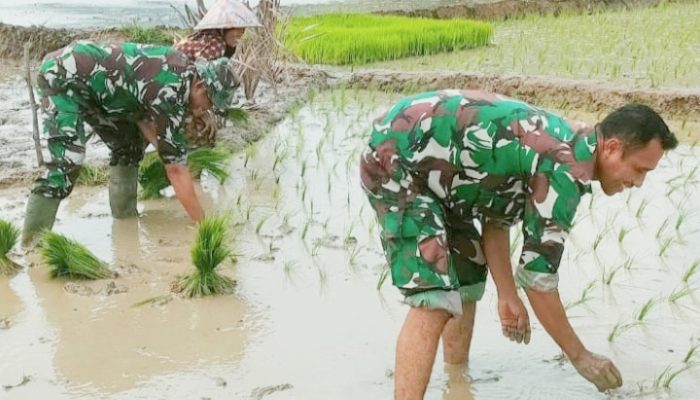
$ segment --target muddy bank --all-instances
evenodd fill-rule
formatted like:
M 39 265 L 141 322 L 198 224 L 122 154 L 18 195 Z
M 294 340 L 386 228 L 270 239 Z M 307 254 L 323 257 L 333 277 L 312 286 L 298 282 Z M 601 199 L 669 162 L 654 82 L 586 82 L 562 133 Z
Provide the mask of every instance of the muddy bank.
M 535 1 L 509 0 L 490 2 L 471 2 L 467 4 L 443 5 L 429 8 L 409 10 L 401 9 L 376 12 L 382 14 L 441 19 L 461 18 L 491 20 L 502 20 L 512 18 L 517 18 L 533 14 L 544 15 L 568 13 L 596 12 L 606 10 L 613 10 L 625 8 L 657 6 L 661 3 L 687 2 L 691 0 L 678 0 L 674 1 L 660 0 L 541 0 Z
M 500 93 L 534 103 L 544 103 L 557 106 L 564 109 L 571 108 L 595 112 L 607 110 L 633 101 L 646 104 L 658 110 L 665 115 L 684 121 L 700 121 L 700 92 L 696 90 L 672 89 L 656 89 L 636 88 L 607 82 L 564 79 L 549 77 L 500 76 L 462 73 L 422 72 L 405 72 L 374 70 L 366 70 L 350 73 L 335 72 L 335 77 L 357 88 L 386 91 L 409 92 L 442 88 L 467 88 L 480 89 Z

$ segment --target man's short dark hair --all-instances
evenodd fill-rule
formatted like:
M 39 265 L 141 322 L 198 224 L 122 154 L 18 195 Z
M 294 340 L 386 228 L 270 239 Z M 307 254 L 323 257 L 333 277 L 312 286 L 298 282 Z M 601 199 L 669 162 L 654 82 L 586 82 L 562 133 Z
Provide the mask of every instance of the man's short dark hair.
M 598 126 L 600 131 L 604 137 L 616 137 L 622 140 L 625 144 L 625 150 L 632 150 L 646 146 L 651 140 L 655 139 L 659 140 L 664 150 L 671 150 L 677 147 L 678 141 L 674 134 L 670 131 L 667 125 L 659 114 L 650 107 L 636 103 L 631 103 L 617 109 L 608 115 Z

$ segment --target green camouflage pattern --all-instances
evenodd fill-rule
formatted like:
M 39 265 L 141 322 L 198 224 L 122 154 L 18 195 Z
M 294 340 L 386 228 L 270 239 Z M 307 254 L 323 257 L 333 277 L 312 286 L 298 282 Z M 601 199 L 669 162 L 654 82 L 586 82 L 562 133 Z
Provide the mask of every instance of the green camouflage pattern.
M 229 63 L 229 58 L 221 58 L 206 62 L 195 62 L 198 74 L 207 87 L 207 91 L 214 106 L 220 113 L 224 113 L 230 107 L 234 93 L 239 84 L 239 80 Z
M 481 245 L 481 235 L 476 225 L 489 223 L 507 227 L 523 222 L 524 245 L 516 277 L 521 286 L 543 291 L 554 290 L 558 283 L 557 272 L 566 238 L 582 195 L 589 191 L 593 173 L 593 156 L 597 143 L 595 130 L 579 122 L 569 121 L 544 110 L 504 96 L 476 91 L 447 90 L 423 93 L 402 99 L 384 115 L 374 121 L 368 149 L 361 156 L 361 183 L 382 227 L 381 238 L 394 283 L 406 295 L 437 289 L 449 291 L 467 287 L 483 287 L 487 272 Z M 436 254 L 444 254 L 445 263 L 436 262 Z
M 183 125 L 188 108 L 190 85 L 196 71 L 193 65 L 183 54 L 165 46 L 142 45 L 133 43 L 105 44 L 88 41 L 79 41 L 45 56 L 36 81 L 44 114 L 43 129 L 47 141 L 50 159 L 46 173 L 35 182 L 33 192 L 51 198 L 63 198 L 69 195 L 85 156 L 85 144 L 88 138 L 84 124 L 88 123 L 112 152 L 111 165 L 137 165 L 142 158 L 146 144 L 136 124 L 140 121 L 152 121 L 157 131 L 157 150 L 164 163 L 186 164 L 187 149 Z

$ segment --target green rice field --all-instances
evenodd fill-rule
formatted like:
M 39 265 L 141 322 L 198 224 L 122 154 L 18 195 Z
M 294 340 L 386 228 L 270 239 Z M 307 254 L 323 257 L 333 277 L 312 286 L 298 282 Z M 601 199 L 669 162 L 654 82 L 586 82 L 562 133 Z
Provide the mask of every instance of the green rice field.
M 315 64 L 354 65 L 377 61 L 391 60 L 409 56 L 419 56 L 483 46 L 488 44 L 494 30 L 490 23 L 466 20 L 434 20 L 430 19 L 356 14 L 326 14 L 326 15 L 293 18 L 288 27 L 285 43 L 295 55 L 307 62 Z
M 680 4 L 667 4 L 651 8 L 641 8 L 589 15 L 532 16 L 521 19 L 494 23 L 495 29 L 491 45 L 487 47 L 368 64 L 362 67 L 398 70 L 446 70 L 494 74 L 543 75 L 581 79 L 597 79 L 636 84 L 649 87 L 700 87 L 700 2 Z

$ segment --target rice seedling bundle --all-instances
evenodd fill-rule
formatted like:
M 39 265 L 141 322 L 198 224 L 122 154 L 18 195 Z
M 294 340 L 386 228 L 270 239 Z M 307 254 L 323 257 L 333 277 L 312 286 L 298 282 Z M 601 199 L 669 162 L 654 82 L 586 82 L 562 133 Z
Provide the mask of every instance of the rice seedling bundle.
M 185 276 L 174 284 L 173 290 L 183 294 L 188 297 L 195 297 L 227 293 L 231 292 L 235 286 L 236 282 L 230 278 L 220 275 L 216 269 L 221 263 L 232 255 L 231 251 L 226 244 L 228 233 L 228 219 L 224 216 L 211 216 L 205 218 L 200 224 L 196 240 L 191 253 L 195 270 L 190 274 Z
M 188 156 L 188 166 L 194 178 L 199 178 L 204 169 L 213 176 L 222 184 L 228 177 L 228 173 L 226 169 L 230 153 L 225 150 L 216 148 L 212 149 L 206 148 L 200 148 L 190 152 Z M 170 185 L 165 168 L 157 153 L 149 153 L 144 158 L 139 167 L 139 182 L 142 187 L 141 198 L 146 199 L 157 198 L 161 197 L 160 191 L 166 188 Z
M 116 275 L 107 268 L 107 264 L 101 261 L 87 249 L 79 243 L 54 232 L 48 231 L 43 234 L 40 244 L 41 253 L 49 271 L 50 277 L 54 278 L 61 277 L 65 277 L 73 279 L 101 279 L 114 277 Z
M 292 18 L 284 43 L 293 53 L 307 62 L 339 65 L 350 64 L 358 64 L 395 59 L 410 56 L 426 55 L 455 50 L 484 46 L 488 44 L 493 33 L 493 25 L 485 22 L 458 19 L 446 20 L 358 14 L 329 14 L 325 15 Z
M 4 220 L 0 220 L 0 275 L 9 275 L 17 271 L 21 268 L 19 265 L 8 258 L 7 254 L 16 243 L 19 238 L 20 232 L 14 225 Z
M 91 186 L 96 186 L 105 184 L 109 182 L 109 173 L 107 167 L 103 166 L 93 166 L 83 165 L 80 170 L 76 183 L 80 185 Z

